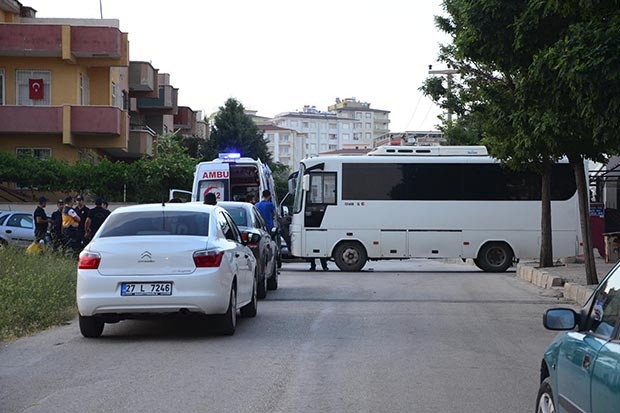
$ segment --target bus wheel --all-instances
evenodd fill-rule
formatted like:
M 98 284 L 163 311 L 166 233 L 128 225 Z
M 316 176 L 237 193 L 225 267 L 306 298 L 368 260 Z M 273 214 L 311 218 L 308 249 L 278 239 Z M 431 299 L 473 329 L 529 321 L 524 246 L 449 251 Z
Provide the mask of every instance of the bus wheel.
M 477 257 L 474 262 L 481 270 L 488 272 L 505 272 L 512 264 L 514 255 L 510 246 L 502 242 L 491 242 L 486 244 L 481 248 Z
M 356 272 L 361 270 L 364 266 L 367 259 L 367 255 L 364 247 L 359 242 L 346 242 L 341 244 L 335 249 L 334 256 L 335 263 L 341 271 L 350 272 Z

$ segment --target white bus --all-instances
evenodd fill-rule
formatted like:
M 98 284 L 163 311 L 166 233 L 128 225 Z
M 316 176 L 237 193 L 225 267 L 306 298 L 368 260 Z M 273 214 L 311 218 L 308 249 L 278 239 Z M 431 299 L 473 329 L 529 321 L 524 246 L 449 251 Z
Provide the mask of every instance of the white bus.
M 501 166 L 498 161 L 490 157 L 483 146 L 458 147 L 454 146 L 383 146 L 364 156 L 325 156 L 302 160 L 296 178 L 290 230 L 293 256 L 306 258 L 331 257 L 342 271 L 360 271 L 368 260 L 422 258 L 471 258 L 480 269 L 492 272 L 503 272 L 519 259 L 539 258 L 541 227 L 541 177 L 531 172 L 515 172 Z M 552 175 L 552 223 L 553 251 L 556 258 L 578 256 L 582 251 L 576 186 L 573 171 L 567 161 L 555 164 Z
M 267 164 L 262 163 L 260 159 L 254 159 L 247 157 L 243 157 L 238 153 L 221 153 L 216 160 L 201 162 L 196 165 L 192 190 L 191 192 L 177 189 L 170 190 L 170 200 L 178 194 L 185 194 L 190 195 L 192 201 L 204 201 L 205 194 L 210 192 L 214 193 L 218 201 L 246 201 L 248 195 L 254 195 L 256 202 L 260 201 L 263 190 L 269 190 L 272 195 L 272 200 L 277 206 L 277 197 L 272 173 Z

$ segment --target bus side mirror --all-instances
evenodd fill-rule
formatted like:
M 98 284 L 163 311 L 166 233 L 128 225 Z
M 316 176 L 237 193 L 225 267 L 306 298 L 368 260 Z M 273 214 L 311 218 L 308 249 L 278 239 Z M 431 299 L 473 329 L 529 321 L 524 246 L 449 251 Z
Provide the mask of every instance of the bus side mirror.
M 308 175 L 304 175 L 302 179 L 302 189 L 306 192 L 308 192 L 310 189 L 310 176 Z

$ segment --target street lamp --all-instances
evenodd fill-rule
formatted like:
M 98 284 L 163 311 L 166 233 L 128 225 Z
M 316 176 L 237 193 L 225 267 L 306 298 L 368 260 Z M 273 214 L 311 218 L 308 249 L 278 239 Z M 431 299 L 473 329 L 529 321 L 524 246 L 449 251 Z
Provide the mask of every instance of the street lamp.
M 433 70 L 431 65 L 429 65 L 429 74 L 436 75 L 447 75 L 447 86 L 448 94 L 450 96 L 453 83 L 453 78 L 454 73 L 455 74 L 459 72 L 455 69 L 438 69 Z M 452 117 L 452 113 L 448 105 L 447 119 L 449 124 L 451 123 Z

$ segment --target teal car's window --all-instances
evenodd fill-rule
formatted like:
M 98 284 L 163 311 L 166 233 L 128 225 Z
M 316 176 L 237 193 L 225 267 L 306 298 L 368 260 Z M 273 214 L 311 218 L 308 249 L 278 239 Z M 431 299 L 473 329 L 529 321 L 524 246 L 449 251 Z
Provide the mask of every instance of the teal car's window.
M 607 280 L 607 281 L 598 291 L 591 310 L 588 320 L 588 330 L 598 336 L 605 338 L 612 338 L 614 330 L 620 317 L 620 273 L 616 273 Z

